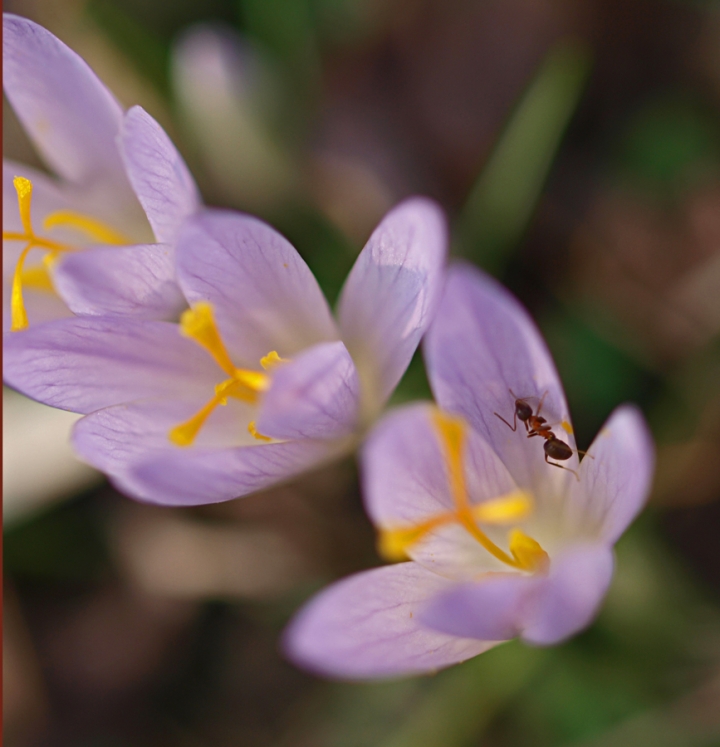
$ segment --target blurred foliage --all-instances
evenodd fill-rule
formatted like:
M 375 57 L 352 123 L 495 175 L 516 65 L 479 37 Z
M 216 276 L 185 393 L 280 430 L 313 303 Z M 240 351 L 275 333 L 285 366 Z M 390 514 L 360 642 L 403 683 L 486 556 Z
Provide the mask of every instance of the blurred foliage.
M 567 41 L 552 49 L 514 111 L 469 197 L 463 211 L 459 240 L 461 250 L 492 274 L 501 274 L 507 260 L 527 226 L 568 123 L 580 99 L 590 68 L 590 53 L 586 46 L 577 41 Z
M 667 197 L 677 197 L 698 181 L 711 178 L 716 175 L 720 166 L 720 123 L 717 113 L 699 104 L 688 101 L 686 96 L 679 94 L 646 103 L 640 107 L 628 123 L 622 140 L 618 161 L 618 174 L 640 190 Z
M 107 577 L 112 573 L 106 535 L 106 504 L 102 497 L 103 490 L 90 490 L 35 516 L 6 525 L 3 535 L 3 559 L 5 572 L 15 579 L 32 583 L 73 582 L 87 583 Z

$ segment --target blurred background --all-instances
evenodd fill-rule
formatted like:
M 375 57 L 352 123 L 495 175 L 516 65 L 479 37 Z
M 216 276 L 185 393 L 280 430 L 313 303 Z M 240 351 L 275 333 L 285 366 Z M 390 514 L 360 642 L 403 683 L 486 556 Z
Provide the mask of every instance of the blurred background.
M 202 747 L 556 747 L 712 747 L 720 740 L 720 3 L 684 0 L 6 0 L 4 9 L 39 21 L 84 57 L 126 107 L 138 102 L 162 123 L 186 157 L 208 202 L 259 214 L 288 236 L 309 263 L 332 302 L 371 229 L 390 206 L 411 193 L 429 194 L 443 205 L 451 219 L 454 252 L 496 274 L 528 306 L 548 340 L 566 387 L 581 449 L 586 447 L 613 407 L 630 399 L 643 407 L 658 444 L 658 471 L 649 508 L 617 546 L 618 572 L 601 616 L 589 630 L 558 649 L 533 649 L 514 642 L 434 676 L 377 684 L 328 683 L 297 670 L 281 657 L 278 641 L 284 625 L 303 600 L 336 577 L 378 564 L 372 529 L 362 510 L 355 463 L 350 458 L 283 487 L 225 504 L 194 509 L 156 509 L 120 496 L 94 471 L 74 461 L 65 440 L 73 419 L 5 391 L 4 666 L 5 739 L 8 747 Z M 4 107 L 4 155 L 39 165 L 8 106 Z M 419 354 L 393 398 L 398 402 L 430 396 Z

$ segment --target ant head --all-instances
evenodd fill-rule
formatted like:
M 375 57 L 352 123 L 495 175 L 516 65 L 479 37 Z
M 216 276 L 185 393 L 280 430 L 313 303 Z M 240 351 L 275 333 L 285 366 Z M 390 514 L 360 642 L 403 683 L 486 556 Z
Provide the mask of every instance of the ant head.
M 526 422 L 533 414 L 533 410 L 531 406 L 524 400 L 520 399 L 516 399 L 515 404 L 517 418 L 521 420 L 521 421 Z

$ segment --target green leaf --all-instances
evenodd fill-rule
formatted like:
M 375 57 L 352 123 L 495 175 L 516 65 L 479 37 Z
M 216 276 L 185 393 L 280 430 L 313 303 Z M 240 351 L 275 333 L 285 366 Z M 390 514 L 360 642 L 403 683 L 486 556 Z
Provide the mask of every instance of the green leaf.
M 590 68 L 590 56 L 586 47 L 574 41 L 564 41 L 551 50 L 511 116 L 484 169 L 471 192 L 461 217 L 458 239 L 460 251 L 494 274 L 501 273 L 510 253 L 521 237 L 531 217 L 567 126 L 579 102 Z

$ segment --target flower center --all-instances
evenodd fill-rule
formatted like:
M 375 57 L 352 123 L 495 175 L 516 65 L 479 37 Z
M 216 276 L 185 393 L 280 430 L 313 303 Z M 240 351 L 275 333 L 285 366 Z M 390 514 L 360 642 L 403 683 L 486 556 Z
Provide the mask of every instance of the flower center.
M 407 550 L 434 529 L 447 524 L 457 522 L 484 548 L 500 561 L 516 569 L 531 572 L 541 572 L 547 569 L 550 559 L 537 541 L 516 528 L 510 531 L 508 540 L 509 554 L 497 546 L 480 528 L 478 524 L 506 524 L 522 519 L 532 511 L 532 497 L 527 491 L 517 490 L 479 504 L 470 504 L 466 486 L 463 464 L 463 453 L 466 431 L 466 426 L 463 420 L 437 410 L 433 415 L 433 423 L 442 447 L 447 474 L 454 505 L 453 510 L 436 515 L 412 526 L 381 530 L 378 549 L 381 555 L 389 560 L 398 560 L 407 558 Z
M 212 305 L 207 302 L 199 302 L 182 314 L 180 321 L 180 332 L 193 340 L 208 351 L 218 365 L 230 377 L 215 386 L 215 396 L 206 403 L 196 414 L 186 421 L 172 428 L 167 435 L 172 444 L 183 447 L 192 445 L 203 424 L 218 405 L 223 406 L 227 404 L 228 396 L 253 404 L 257 402 L 260 395 L 269 388 L 271 378 L 267 373 L 245 369 L 236 368 L 231 359 L 223 342 L 215 322 Z M 287 361 L 279 356 L 276 351 L 271 351 L 259 361 L 263 369 L 268 370 Z M 248 425 L 248 430 L 256 439 L 266 441 L 272 439 L 257 432 L 254 421 Z
M 49 271 L 60 253 L 74 251 L 75 247 L 50 239 L 37 236 L 34 231 L 31 218 L 31 206 L 33 186 L 31 181 L 25 177 L 17 176 L 12 180 L 17 193 L 20 216 L 23 232 L 3 232 L 3 240 L 27 242 L 17 262 L 13 276 L 11 296 L 11 331 L 18 331 L 27 328 L 28 324 L 23 295 L 23 286 L 32 287 L 36 290 L 53 292 L 54 289 Z M 88 235 L 94 242 L 110 244 L 128 244 L 132 242 L 105 224 L 91 217 L 71 211 L 56 211 L 47 215 L 43 222 L 44 229 L 48 230 L 61 226 L 72 228 Z M 41 264 L 25 269 L 24 264 L 30 250 L 35 248 L 47 251 Z

